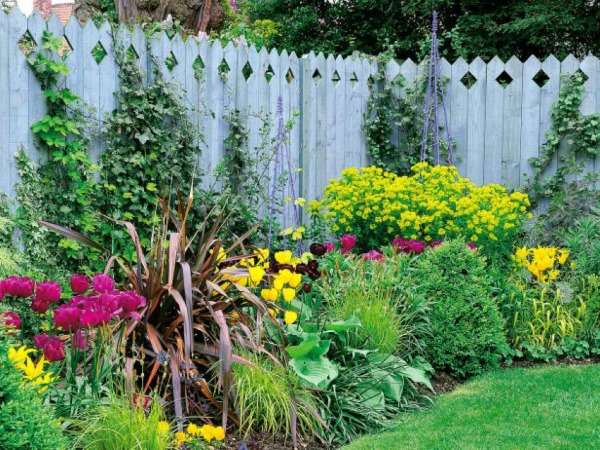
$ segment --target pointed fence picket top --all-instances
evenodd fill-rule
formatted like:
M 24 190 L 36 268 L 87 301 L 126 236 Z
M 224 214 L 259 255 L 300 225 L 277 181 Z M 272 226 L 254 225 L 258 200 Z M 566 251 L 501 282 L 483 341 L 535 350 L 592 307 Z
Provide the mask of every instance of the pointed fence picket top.
M 43 160 L 46 156 L 37 150 L 30 128 L 46 111 L 39 84 L 29 67 L 19 42 L 25 35 L 31 36 L 39 48 L 45 30 L 64 38 L 69 73 L 65 84 L 86 102 L 94 131 L 101 130 L 105 116 L 114 109 L 118 82 L 117 47 L 136 58 L 148 84 L 151 80 L 154 63 L 166 79 L 178 86 L 194 127 L 202 137 L 197 144 L 199 172 L 205 174 L 200 183 L 205 188 L 213 184 L 212 172 L 223 158 L 223 141 L 229 133 L 228 115 L 237 110 L 248 133 L 248 149 L 254 153 L 261 144 L 260 130 L 266 119 L 270 121 L 269 139 L 275 139 L 279 117 L 292 126 L 286 132 L 286 169 L 295 173 L 284 189 L 283 197 L 318 198 L 330 179 L 338 176 L 345 167 L 369 165 L 363 124 L 372 87 L 370 82 L 378 71 L 377 59 L 358 55 L 342 56 L 310 53 L 302 56 L 282 51 L 176 35 L 170 37 L 162 31 L 147 39 L 140 26 L 121 27 L 113 31 L 108 24 L 80 23 L 72 17 L 64 27 L 55 15 L 46 21 L 36 13 L 27 18 L 16 8 L 8 14 L 0 14 L 0 105 L 0 191 L 13 195 L 17 176 L 14 155 L 22 147 L 33 160 Z M 521 61 L 516 58 L 466 61 L 460 58 L 452 62 L 440 59 L 440 75 L 446 82 L 449 125 L 455 146 L 454 159 L 459 171 L 476 183 L 501 182 L 512 188 L 524 185 L 532 172 L 529 160 L 537 155 L 552 124 L 551 110 L 558 97 L 563 77 L 580 70 L 586 77 L 581 111 L 585 115 L 600 112 L 600 61 L 591 54 L 580 60 L 570 54 L 560 62 L 553 55 L 541 60 L 533 56 Z M 423 77 L 427 63 L 407 60 L 387 62 L 384 70 L 387 81 L 402 81 L 394 90 L 396 96 L 405 96 L 405 90 Z M 104 146 L 100 136 L 91 133 L 90 152 L 97 159 Z M 281 219 L 286 226 L 294 225 L 293 209 L 289 204 L 283 207 Z M 395 126 L 390 139 L 402 150 L 401 128 Z M 586 173 L 600 168 L 600 161 L 584 160 Z M 551 174 L 556 170 L 558 158 L 554 158 L 546 173 Z M 98 47 L 102 48 L 102 58 L 96 59 Z

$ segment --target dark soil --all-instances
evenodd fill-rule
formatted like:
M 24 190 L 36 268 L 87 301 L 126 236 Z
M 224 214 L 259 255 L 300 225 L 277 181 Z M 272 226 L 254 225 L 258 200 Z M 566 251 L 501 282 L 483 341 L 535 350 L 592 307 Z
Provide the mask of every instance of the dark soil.
M 279 438 L 263 433 L 256 433 L 245 439 L 234 437 L 228 440 L 226 448 L 229 450 L 293 450 L 294 448 L 290 437 L 286 440 Z M 318 443 L 309 443 L 299 442 L 297 449 L 300 450 L 324 450 L 328 447 L 323 446 Z
M 444 372 L 436 373 L 431 381 L 434 388 L 435 394 L 438 395 L 454 390 L 462 381 Z
M 525 359 L 521 360 L 515 360 L 509 365 L 503 365 L 503 368 L 515 368 L 513 367 L 521 368 L 542 367 L 546 366 L 569 365 L 581 365 L 596 364 L 600 363 L 600 356 L 594 356 L 586 358 L 575 358 L 568 356 L 559 358 L 553 361 L 546 362 L 540 361 L 534 361 Z

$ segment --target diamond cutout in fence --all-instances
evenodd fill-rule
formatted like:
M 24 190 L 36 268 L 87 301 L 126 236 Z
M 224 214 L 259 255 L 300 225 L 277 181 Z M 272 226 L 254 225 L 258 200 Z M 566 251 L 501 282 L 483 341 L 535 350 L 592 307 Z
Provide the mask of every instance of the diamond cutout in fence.
M 351 76 L 350 76 L 349 80 L 353 85 L 357 83 L 359 81 L 357 76 L 356 72 L 352 72 Z
M 100 42 L 97 42 L 95 46 L 92 48 L 91 52 L 92 56 L 98 65 L 99 64 L 100 64 L 105 57 L 107 56 L 107 52 L 106 51 Z
M 506 71 L 502 71 L 502 72 L 497 78 L 496 76 L 496 81 L 504 88 L 506 88 L 513 80 L 513 79 Z
M 37 49 L 37 44 L 35 40 L 29 31 L 26 31 L 17 42 L 19 48 L 23 54 L 27 57 Z
M 467 71 L 467 72 L 460 80 L 461 83 L 468 89 L 470 89 L 477 81 L 476 77 L 469 71 Z
M 542 88 L 549 80 L 549 78 L 547 74 L 541 69 L 534 75 L 535 76 L 531 79 L 538 85 L 538 87 Z
M 61 47 L 59 51 L 59 55 L 62 57 L 66 57 L 73 52 L 73 48 L 68 40 L 65 36 L 62 36 L 62 43 Z
M 253 70 L 251 66 L 248 61 L 247 61 L 243 67 L 242 68 L 242 74 L 247 82 L 247 80 L 248 80 L 253 73 Z
M 130 45 L 127 50 L 126 53 L 126 57 L 130 59 L 131 60 L 139 60 L 139 55 L 133 45 Z
M 196 80 L 201 80 L 203 76 L 203 72 L 205 67 L 205 64 L 199 54 L 194 60 L 192 64 L 192 67 Z
M 318 69 L 315 69 L 312 76 L 313 80 L 317 82 L 322 78 L 320 73 Z
M 580 76 L 583 80 L 584 83 L 588 80 L 589 76 L 588 78 L 587 74 L 580 69 L 579 69 L 571 76 L 573 77 L 576 75 Z
M 341 79 L 341 78 L 337 70 L 335 70 L 332 76 L 332 80 L 336 85 Z
M 226 80 L 231 69 L 226 60 L 223 58 L 217 69 L 219 75 L 222 80 Z
M 164 61 L 165 65 L 170 72 L 174 70 L 174 69 L 178 64 L 178 62 L 175 56 L 172 51 L 171 51 Z
M 271 80 L 275 74 L 275 73 L 270 64 L 265 72 L 265 78 L 269 83 Z
M 290 67 L 286 73 L 285 77 L 287 82 L 290 83 L 294 80 L 295 77 Z

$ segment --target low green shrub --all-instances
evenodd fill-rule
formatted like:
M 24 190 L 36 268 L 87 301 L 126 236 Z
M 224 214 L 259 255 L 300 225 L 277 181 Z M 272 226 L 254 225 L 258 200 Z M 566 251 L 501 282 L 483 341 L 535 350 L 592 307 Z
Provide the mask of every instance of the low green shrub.
M 44 405 L 43 398 L 33 387 L 23 384 L 22 374 L 14 367 L 7 357 L 8 345 L 4 339 L 0 339 L 0 448 L 4 450 L 58 450 L 67 448 L 67 440 L 62 433 L 60 424 L 53 415 L 52 408 Z
M 317 413 L 316 401 L 309 390 L 300 386 L 300 380 L 283 366 L 276 364 L 266 356 L 257 354 L 243 353 L 245 357 L 249 359 L 252 365 L 234 363 L 233 370 L 235 395 L 234 400 L 235 407 L 240 420 L 240 431 L 244 434 L 257 431 L 273 434 L 283 434 L 287 436 L 291 433 L 293 418 L 293 409 L 295 411 L 299 433 L 306 436 L 312 436 L 319 431 L 319 421 Z
M 471 250 L 461 241 L 449 241 L 436 248 L 427 251 L 417 259 L 414 270 L 411 274 L 412 281 L 407 279 L 405 283 L 414 283 L 419 286 L 419 290 L 431 303 L 430 321 L 432 334 L 423 336 L 429 360 L 436 369 L 444 370 L 461 377 L 477 374 L 489 368 L 498 367 L 504 352 L 508 349 L 503 331 L 503 320 L 493 299 L 490 281 L 486 273 L 485 260 L 475 251 Z

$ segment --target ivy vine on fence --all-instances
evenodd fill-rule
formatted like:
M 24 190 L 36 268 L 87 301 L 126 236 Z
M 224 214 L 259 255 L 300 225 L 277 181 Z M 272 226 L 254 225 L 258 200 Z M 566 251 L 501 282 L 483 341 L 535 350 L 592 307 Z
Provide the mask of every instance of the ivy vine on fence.
M 17 162 L 21 177 L 17 192 L 20 205 L 17 216 L 28 254 L 34 263 L 48 263 L 44 260 L 51 253 L 48 249 L 58 253 L 57 258 L 64 267 L 85 267 L 91 255 L 91 261 L 99 256 L 84 249 L 78 243 L 41 231 L 38 220 L 43 219 L 89 234 L 96 232 L 97 224 L 94 212 L 95 184 L 93 177 L 97 169 L 88 156 L 88 139 L 85 132 L 85 121 L 79 107 L 80 98 L 63 84 L 69 69 L 61 52 L 63 45 L 62 39 L 48 32 L 43 32 L 41 49 L 28 55 L 28 63 L 40 83 L 47 107 L 47 113 L 30 127 L 38 145 L 48 159 L 38 167 L 29 162 L 23 152 L 18 155 Z
M 529 161 L 533 169 L 533 174 L 529 180 L 528 191 L 531 200 L 537 204 L 547 199 L 547 207 L 536 222 L 543 227 L 541 239 L 551 242 L 572 220 L 574 216 L 580 217 L 588 213 L 596 206 L 599 199 L 595 184 L 600 178 L 597 172 L 593 171 L 584 175 L 585 163 L 600 155 L 600 114 L 583 115 L 580 109 L 583 100 L 585 79 L 580 71 L 572 75 L 563 77 L 559 97 L 553 107 L 551 115 L 552 127 L 547 133 L 545 142 L 540 149 L 539 156 Z

